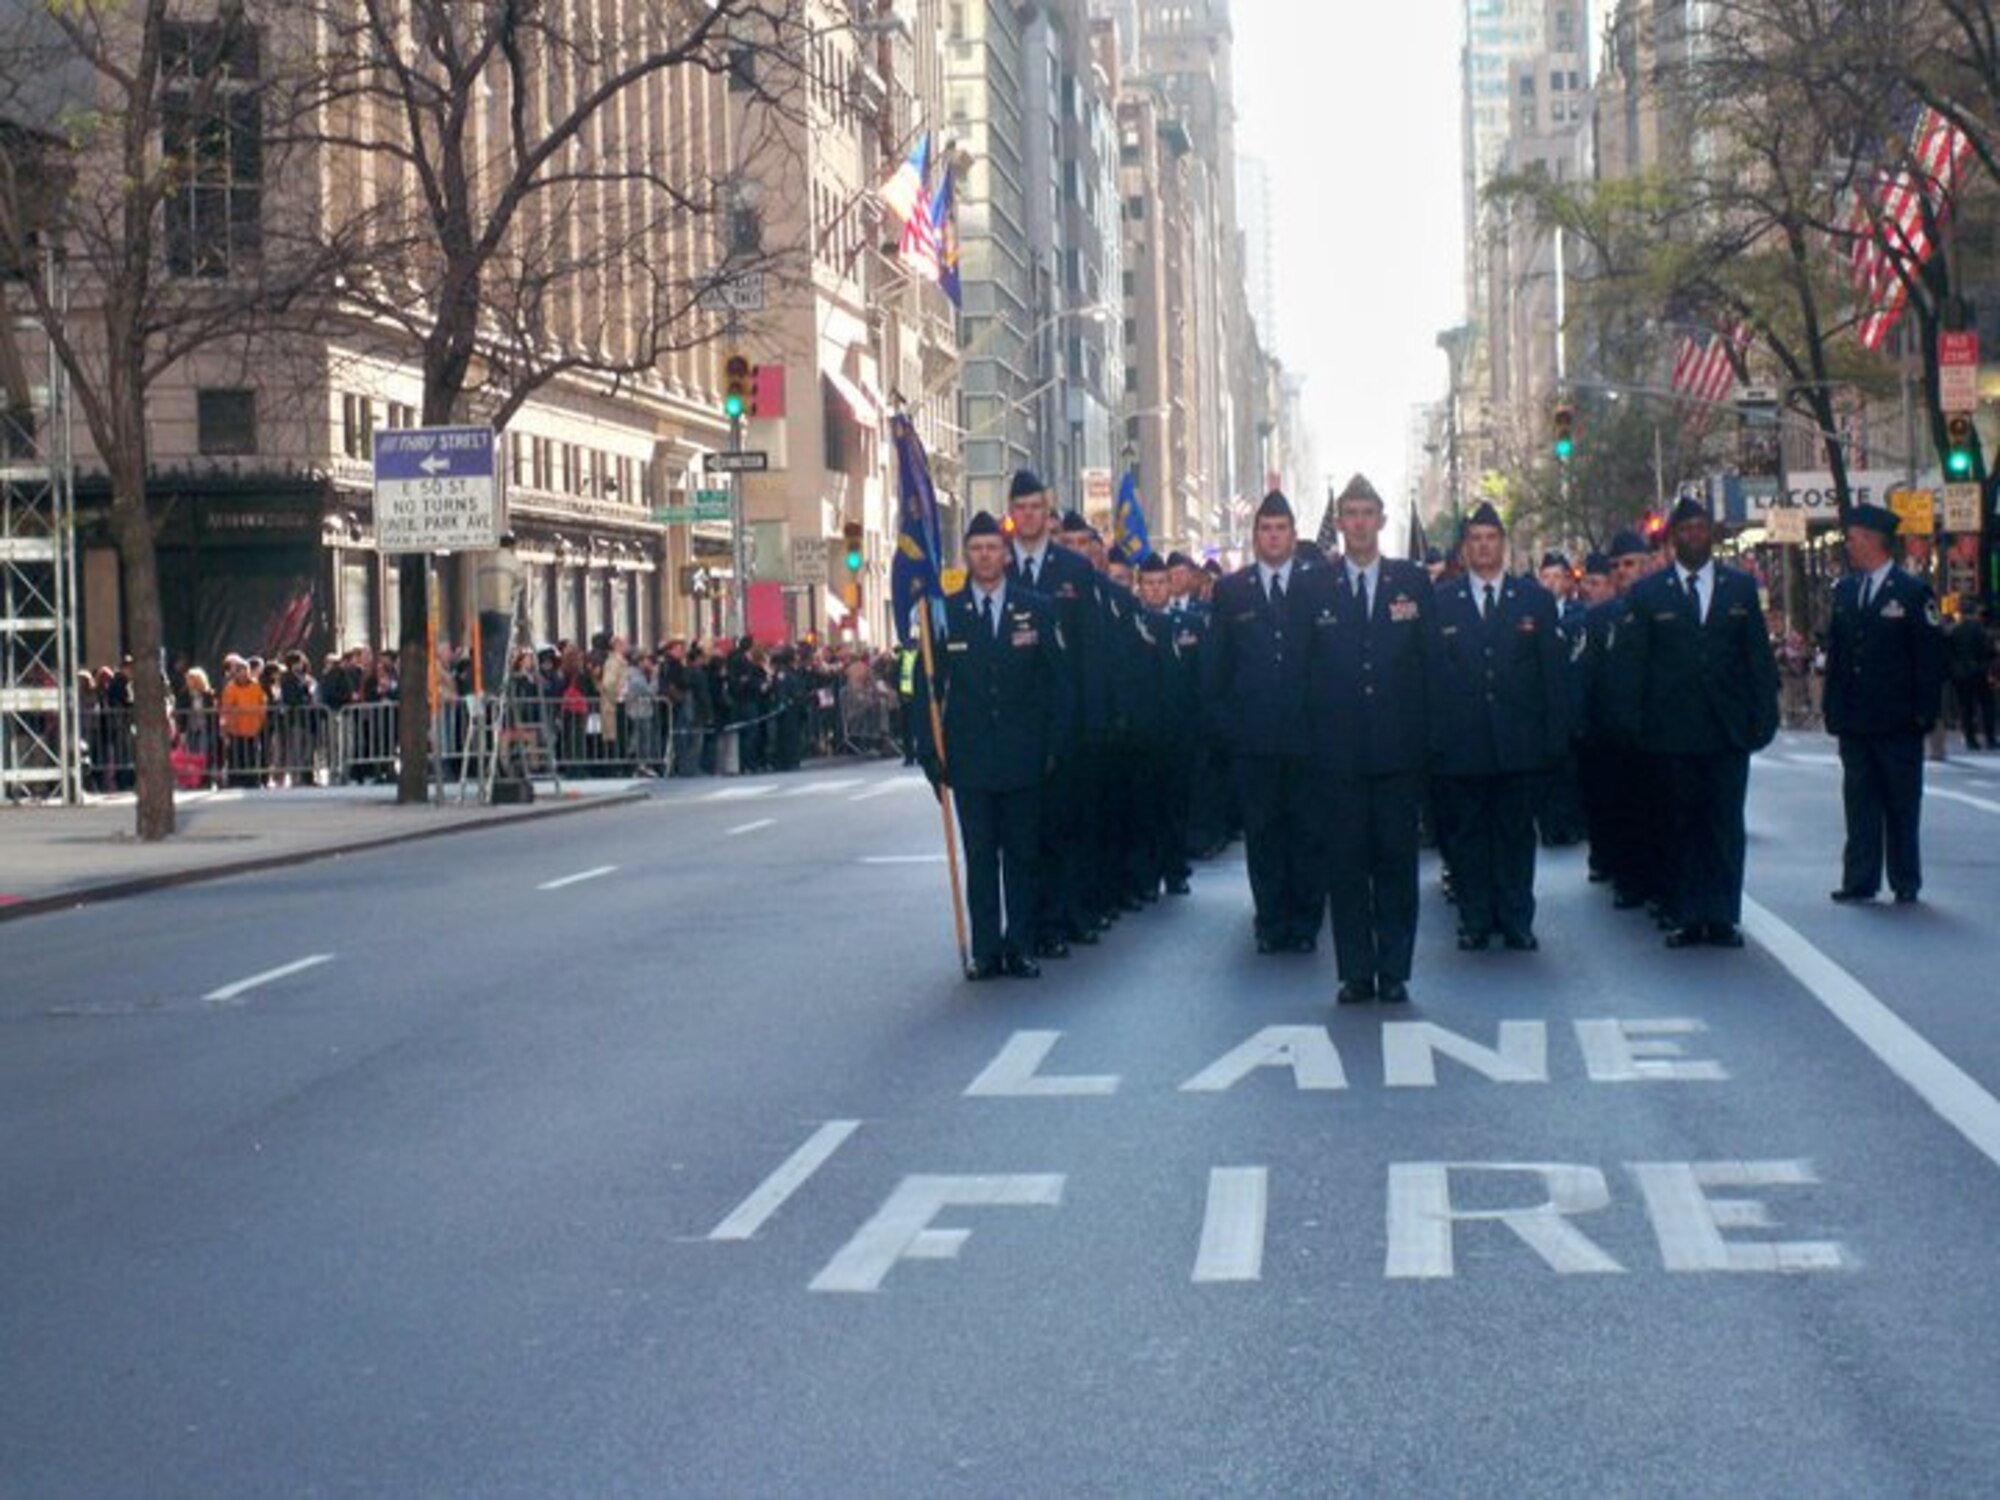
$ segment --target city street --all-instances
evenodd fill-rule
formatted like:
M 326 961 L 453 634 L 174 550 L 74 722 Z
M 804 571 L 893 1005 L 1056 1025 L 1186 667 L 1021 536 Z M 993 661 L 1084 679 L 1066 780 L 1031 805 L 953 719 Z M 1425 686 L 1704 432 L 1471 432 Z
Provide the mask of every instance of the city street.
M 1829 738 L 1788 733 L 1753 765 L 1746 950 L 1677 952 L 1585 878 L 1581 848 L 1542 853 L 1538 953 L 1459 953 L 1429 856 L 1412 1007 L 1333 1007 L 1332 957 L 1256 957 L 1239 847 L 1036 982 L 958 978 L 936 810 L 918 773 L 874 762 L 749 779 L 660 783 L 649 800 L 15 920 L 0 936 L 0 1497 L 1249 1495 L 1977 1495 L 2000 1473 L 2000 1027 L 1995 1027 L 2000 754 L 1929 767 L 1924 903 L 1836 908 L 1840 775 Z

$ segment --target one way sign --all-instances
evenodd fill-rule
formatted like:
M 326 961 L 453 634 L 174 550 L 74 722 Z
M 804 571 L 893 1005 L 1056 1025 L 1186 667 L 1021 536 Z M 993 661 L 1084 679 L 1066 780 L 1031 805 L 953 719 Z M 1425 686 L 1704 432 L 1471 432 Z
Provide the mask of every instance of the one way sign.
M 390 553 L 483 550 L 496 549 L 505 526 L 495 460 L 494 432 L 482 427 L 379 429 L 374 434 L 374 512 L 379 551 Z

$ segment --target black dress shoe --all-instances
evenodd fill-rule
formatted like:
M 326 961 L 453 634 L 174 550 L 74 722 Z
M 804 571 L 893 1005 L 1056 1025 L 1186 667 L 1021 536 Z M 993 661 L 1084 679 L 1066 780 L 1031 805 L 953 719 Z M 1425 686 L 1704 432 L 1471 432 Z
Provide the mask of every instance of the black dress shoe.
M 1646 904 L 1643 897 L 1627 892 L 1616 892 L 1613 899 L 1613 907 L 1617 910 L 1629 910 L 1641 907 Z
M 1274 938 L 1260 935 L 1256 940 L 1256 951 L 1261 955 L 1270 955 L 1287 951 L 1287 945 Z
M 1317 938 L 1312 936 L 1299 936 L 1291 939 L 1287 945 L 1288 951 L 1298 954 L 1311 954 L 1317 951 Z
M 1382 1004 L 1408 1004 L 1410 997 L 1406 981 L 1392 979 L 1386 979 L 1379 982 L 1377 998 Z
M 1873 902 L 1876 892 L 1839 888 L 1830 892 L 1828 898 L 1835 902 L 1843 904 Z
M 1087 927 L 1072 936 L 1068 941 L 1074 945 L 1091 946 L 1097 945 L 1101 940 L 1098 931 L 1092 927 Z
M 1511 951 L 1524 952 L 1536 951 L 1540 948 L 1538 940 L 1532 932 L 1503 934 L 1503 941 L 1505 948 Z
M 1004 961 L 1005 973 L 1017 978 L 1034 979 L 1041 977 L 1041 968 L 1035 960 L 1022 954 L 1008 954 Z
M 983 981 L 997 977 L 1003 970 L 999 960 L 985 959 L 968 962 L 965 971 L 965 978 L 971 982 Z
M 1040 941 L 1037 946 L 1037 956 L 1050 959 L 1066 959 L 1071 955 L 1068 943 L 1058 938 L 1051 938 Z
M 1186 878 L 1177 878 L 1168 881 L 1166 885 L 1166 893 L 1171 896 L 1185 896 L 1191 894 L 1191 884 Z
M 1341 1005 L 1351 1005 L 1367 1003 L 1375 997 L 1374 984 L 1369 981 L 1348 981 L 1340 984 L 1337 994 L 1337 1003 Z
M 1919 895 L 1915 890 L 1897 891 L 1894 896 L 1894 902 L 1898 905 L 1908 905 L 1918 903 Z
M 1491 935 L 1483 933 L 1461 932 L 1457 939 L 1457 946 L 1464 951 L 1484 951 L 1488 946 Z
M 1671 949 L 1689 948 L 1704 945 L 1707 940 L 1706 930 L 1698 924 L 1671 927 L 1667 932 L 1664 940 L 1667 947 Z
M 1741 948 L 1745 945 L 1743 935 L 1737 927 L 1729 923 L 1710 923 L 1707 928 L 1707 941 L 1712 946 L 1726 948 Z

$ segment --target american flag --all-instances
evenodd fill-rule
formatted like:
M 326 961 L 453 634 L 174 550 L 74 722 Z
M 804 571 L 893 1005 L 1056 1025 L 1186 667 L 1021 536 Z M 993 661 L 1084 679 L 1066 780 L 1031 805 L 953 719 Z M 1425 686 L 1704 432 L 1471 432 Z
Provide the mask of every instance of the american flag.
M 1933 249 L 1929 223 L 1944 218 L 1971 144 L 1966 134 L 1936 109 L 1926 106 L 1920 113 L 1912 133 L 1909 166 L 1876 176 L 1871 192 L 1858 192 L 1850 215 L 1848 265 L 1861 313 L 1856 332 L 1864 348 L 1878 349 L 1903 310 L 1907 297 L 1907 276 L 1927 262 Z
M 1714 407 L 1727 399 L 1736 382 L 1736 363 L 1732 361 L 1732 351 L 1738 361 L 1747 353 L 1753 334 L 1747 325 L 1739 322 L 1731 331 L 1700 337 L 1694 332 L 1684 334 L 1677 347 L 1670 380 L 1670 389 L 1696 404 L 1687 424 L 1697 433 L 1708 426 Z
M 898 257 L 923 279 L 936 282 L 940 275 L 940 242 L 928 181 L 931 156 L 931 136 L 927 133 L 919 138 L 909 155 L 878 193 L 885 208 L 902 223 L 898 243 Z

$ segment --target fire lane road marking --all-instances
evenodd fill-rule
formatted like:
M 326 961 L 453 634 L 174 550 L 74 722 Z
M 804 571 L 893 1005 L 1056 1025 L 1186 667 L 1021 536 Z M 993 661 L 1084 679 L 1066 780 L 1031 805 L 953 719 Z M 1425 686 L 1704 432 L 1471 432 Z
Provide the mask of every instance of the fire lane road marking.
M 825 1123 L 707 1236 L 712 1241 L 737 1242 L 750 1240 L 799 1188 L 810 1179 L 861 1125 L 859 1120 L 834 1120 Z
M 205 1002 L 213 1004 L 225 1004 L 235 1000 L 250 990 L 330 962 L 333 954 L 318 954 L 258 974 L 214 990 L 203 997 Z
M 770 818 L 765 818 L 727 830 L 726 836 L 732 837 L 757 831 L 774 825 L 777 820 Z
M 544 892 L 558 890 L 611 874 L 617 870 L 618 866 L 603 866 L 560 878 L 538 885 L 537 889 Z
M 2000 1102 L 1852 976 L 1777 916 L 1746 896 L 1743 903 L 1746 928 L 1845 1028 L 1978 1151 L 2000 1167 Z

